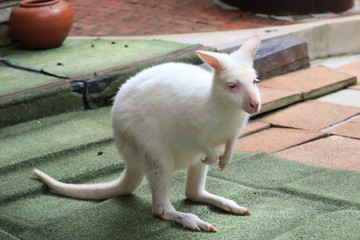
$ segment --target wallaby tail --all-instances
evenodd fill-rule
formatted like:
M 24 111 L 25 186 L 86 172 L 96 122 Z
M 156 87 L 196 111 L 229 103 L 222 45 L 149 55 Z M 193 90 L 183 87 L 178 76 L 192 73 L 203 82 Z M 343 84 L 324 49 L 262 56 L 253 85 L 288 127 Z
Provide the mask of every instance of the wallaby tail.
M 34 169 L 33 173 L 50 188 L 56 192 L 62 195 L 73 198 L 88 200 L 103 200 L 122 195 L 127 195 L 134 191 L 136 187 L 140 184 L 144 176 L 143 172 L 137 171 L 130 171 L 126 169 L 123 174 L 120 178 L 108 183 L 90 184 L 69 184 L 60 182 L 51 177 L 38 169 Z

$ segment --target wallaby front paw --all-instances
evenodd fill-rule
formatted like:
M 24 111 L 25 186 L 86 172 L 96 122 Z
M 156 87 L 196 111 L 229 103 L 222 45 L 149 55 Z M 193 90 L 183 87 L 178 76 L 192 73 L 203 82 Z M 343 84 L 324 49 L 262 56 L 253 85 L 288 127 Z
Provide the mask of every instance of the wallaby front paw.
M 219 157 L 219 167 L 221 171 L 224 170 L 225 167 L 229 161 L 231 157 L 231 156 L 229 157 L 222 155 L 220 156 Z

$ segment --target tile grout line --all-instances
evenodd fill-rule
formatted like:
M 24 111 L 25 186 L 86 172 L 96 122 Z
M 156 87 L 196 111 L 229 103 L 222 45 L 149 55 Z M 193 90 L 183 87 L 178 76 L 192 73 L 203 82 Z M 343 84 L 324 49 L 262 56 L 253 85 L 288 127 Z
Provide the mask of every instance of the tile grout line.
M 327 131 L 335 129 L 335 128 L 343 125 L 355 119 L 360 118 L 360 114 L 358 114 L 342 121 L 329 126 L 320 130 L 320 131 L 327 132 Z

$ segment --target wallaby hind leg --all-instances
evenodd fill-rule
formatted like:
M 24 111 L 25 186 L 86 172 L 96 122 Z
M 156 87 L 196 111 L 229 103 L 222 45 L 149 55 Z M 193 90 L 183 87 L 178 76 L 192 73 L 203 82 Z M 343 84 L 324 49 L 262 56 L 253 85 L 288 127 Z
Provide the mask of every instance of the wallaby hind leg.
M 208 169 L 208 165 L 203 164 L 199 160 L 199 162 L 189 168 L 187 175 L 186 184 L 186 188 L 185 193 L 187 198 L 194 201 L 199 202 L 207 203 L 212 205 L 225 211 L 237 214 L 244 215 L 248 215 L 250 214 L 247 209 L 240 206 L 233 201 L 220 196 L 215 195 L 207 192 L 205 188 L 206 177 Z
M 170 201 L 169 194 L 169 189 L 171 180 L 172 170 L 163 166 L 156 162 L 156 164 L 150 164 L 151 167 L 148 170 L 146 175 L 149 183 L 152 194 L 152 211 L 153 215 L 161 219 L 166 220 L 172 221 L 176 222 L 180 224 L 184 227 L 197 231 L 201 231 L 202 230 L 216 232 L 216 229 L 210 224 L 202 220 L 195 215 L 190 213 L 185 213 L 177 211 L 173 206 Z
M 121 192 L 117 195 L 124 195 L 131 194 L 141 183 L 144 178 L 145 174 L 144 169 L 140 167 L 143 162 L 141 155 L 137 152 L 137 146 L 131 141 L 123 137 L 119 134 L 115 132 L 114 136 L 116 145 L 119 152 L 124 157 L 124 161 L 126 165 L 125 169 L 121 176 L 119 180 L 119 188 L 118 188 Z

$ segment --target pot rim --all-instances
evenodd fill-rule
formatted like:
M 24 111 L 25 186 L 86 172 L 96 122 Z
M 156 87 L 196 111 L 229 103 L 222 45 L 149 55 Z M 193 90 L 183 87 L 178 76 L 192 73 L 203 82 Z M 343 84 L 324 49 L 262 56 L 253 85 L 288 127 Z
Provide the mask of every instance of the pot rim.
M 62 0 L 24 0 L 20 2 L 20 6 L 25 7 L 40 7 L 47 6 L 59 3 Z

